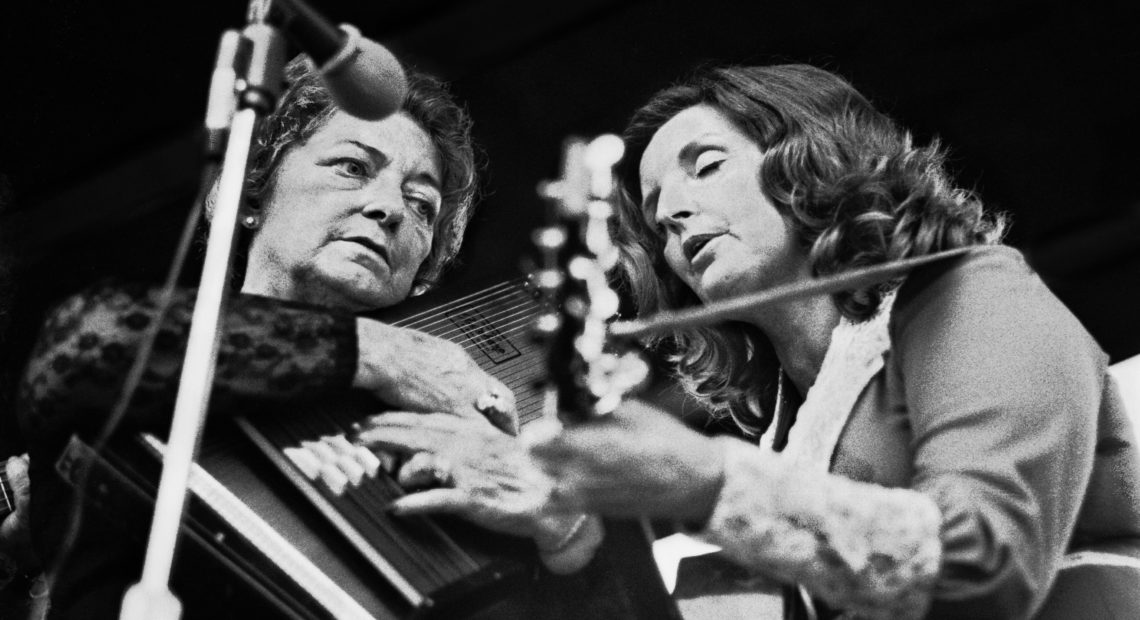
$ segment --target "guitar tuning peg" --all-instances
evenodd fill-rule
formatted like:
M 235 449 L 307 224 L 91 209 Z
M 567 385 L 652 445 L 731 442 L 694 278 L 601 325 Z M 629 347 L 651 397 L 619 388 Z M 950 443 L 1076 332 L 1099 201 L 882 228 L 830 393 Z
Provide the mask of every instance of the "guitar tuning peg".
M 553 200 L 559 200 L 565 195 L 564 187 L 564 183 L 560 181 L 541 181 L 537 187 L 537 193 L 542 198 Z
M 532 240 L 536 247 L 543 250 L 555 250 L 560 249 L 565 244 L 567 237 L 565 230 L 561 227 L 557 226 L 539 227 L 532 235 Z
M 565 280 L 563 273 L 556 269 L 543 269 L 534 274 L 533 283 L 535 287 L 544 292 L 552 293 L 558 290 L 562 285 Z
M 611 167 L 619 162 L 623 156 L 625 148 L 624 143 L 620 137 L 614 134 L 603 134 L 590 141 L 587 147 L 584 158 L 587 165 L 594 167 Z
M 547 312 L 539 315 L 534 322 L 534 328 L 535 336 L 539 338 L 548 338 L 553 336 L 558 332 L 561 327 L 562 321 L 560 316 L 555 312 Z

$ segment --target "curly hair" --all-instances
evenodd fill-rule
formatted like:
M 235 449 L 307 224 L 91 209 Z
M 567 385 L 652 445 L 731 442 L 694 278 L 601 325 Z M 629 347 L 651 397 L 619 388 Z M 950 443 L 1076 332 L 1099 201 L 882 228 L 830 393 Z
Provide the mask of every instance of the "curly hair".
M 700 104 L 716 109 L 759 146 L 765 156 L 757 172 L 762 192 L 789 223 L 797 241 L 808 254 L 813 275 L 820 276 L 865 266 L 964 246 L 999 242 L 1006 223 L 1001 215 L 987 214 L 973 193 L 954 187 L 945 168 L 945 153 L 937 141 L 926 147 L 915 146 L 909 133 L 877 110 L 842 77 L 807 64 L 757 67 L 730 66 L 702 70 L 689 79 L 657 93 L 634 114 L 625 131 L 626 157 L 619 171 L 630 199 L 620 209 L 615 238 L 623 256 L 616 277 L 642 315 L 700 304 L 695 294 L 671 271 L 664 259 L 664 240 L 640 208 L 639 160 L 658 129 L 679 112 Z M 679 331 L 652 339 L 650 344 L 664 349 L 683 385 L 715 414 L 730 415 L 748 432 L 763 432 L 770 420 L 766 404 L 772 402 L 778 365 L 771 343 L 757 328 L 736 322 L 714 327 Z M 833 295 L 838 310 L 850 320 L 864 320 L 874 315 L 884 295 L 900 284 L 899 280 Z
M 429 255 L 417 274 L 415 284 L 434 287 L 445 269 L 458 253 L 466 227 L 472 216 L 478 185 L 477 151 L 471 136 L 472 121 L 465 109 L 456 103 L 442 82 L 424 73 L 407 71 L 408 93 L 401 107 L 428 135 L 439 156 L 442 170 L 442 200 Z M 285 72 L 289 86 L 282 95 L 275 111 L 259 125 L 251 148 L 249 169 L 246 177 L 245 196 L 249 207 L 258 208 L 272 188 L 278 166 L 291 147 L 305 142 L 324 126 L 337 110 L 331 95 L 306 57 L 297 56 L 287 64 Z

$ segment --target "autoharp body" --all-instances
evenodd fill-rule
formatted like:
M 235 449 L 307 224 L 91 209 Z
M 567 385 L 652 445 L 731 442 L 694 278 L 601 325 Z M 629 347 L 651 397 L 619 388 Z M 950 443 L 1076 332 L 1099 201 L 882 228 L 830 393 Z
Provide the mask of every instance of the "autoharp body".
M 308 403 L 297 411 L 237 418 L 239 429 L 339 534 L 350 543 L 371 574 L 383 580 L 397 595 L 397 600 L 416 614 L 460 616 L 490 599 L 508 598 L 513 592 L 524 588 L 531 569 L 527 560 L 528 542 L 497 535 L 454 520 L 424 517 L 395 517 L 384 511 L 387 504 L 403 494 L 402 488 L 382 469 L 369 471 L 353 481 L 337 480 L 347 468 L 313 467 L 333 459 L 352 458 L 366 449 L 351 445 L 347 439 L 354 421 L 377 412 L 375 401 L 350 394 L 338 402 Z M 537 389 L 543 373 L 542 353 L 529 336 L 530 326 L 539 304 L 521 279 L 500 283 L 414 313 L 401 308 L 402 319 L 387 317 L 390 323 L 458 342 L 481 367 L 515 392 L 520 421 L 524 425 L 542 416 L 542 395 Z
M 179 553 L 240 580 L 242 596 L 259 595 L 281 616 L 303 618 L 532 617 L 539 600 L 530 594 L 539 573 L 530 541 L 490 533 L 453 518 L 393 517 L 384 512 L 385 504 L 403 492 L 384 471 L 338 495 L 330 492 L 325 480 L 310 477 L 288 454 L 298 446 L 329 444 L 331 438 L 343 437 L 355 419 L 378 412 L 378 403 L 361 394 L 347 393 L 341 398 L 291 402 L 288 410 L 256 411 L 240 417 L 218 416 L 211 420 L 191 483 L 192 494 Z M 528 335 L 538 303 L 520 277 L 441 303 L 431 299 L 415 300 L 400 318 L 384 317 L 393 324 L 410 327 L 460 343 L 480 366 L 515 391 L 520 420 L 524 425 L 542 416 L 542 396 L 537 385 L 544 373 L 541 350 Z M 115 450 L 96 458 L 84 444 L 73 443 L 59 464 L 60 473 L 74 481 L 77 458 L 93 463 L 90 501 L 134 532 L 145 532 L 149 520 L 162 445 L 151 437 L 118 443 Z M 567 601 L 567 616 L 579 602 Z M 195 607 L 193 597 L 185 601 L 189 612 Z

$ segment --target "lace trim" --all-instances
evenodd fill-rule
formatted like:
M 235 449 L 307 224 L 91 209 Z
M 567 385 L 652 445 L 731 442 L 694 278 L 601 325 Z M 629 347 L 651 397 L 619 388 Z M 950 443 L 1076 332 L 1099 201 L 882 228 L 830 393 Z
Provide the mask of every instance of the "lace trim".
M 841 434 L 858 398 L 869 382 L 884 366 L 884 355 L 890 345 L 888 325 L 894 297 L 894 292 L 884 297 L 880 310 L 872 319 L 859 323 L 854 323 L 844 317 L 833 330 L 830 344 L 815 382 L 797 413 L 795 424 L 790 429 L 787 444 L 781 453 L 787 461 L 812 471 L 825 472 L 829 470 Z M 782 370 L 779 375 L 776 405 L 776 421 L 771 428 L 776 428 L 780 419 L 790 414 L 786 409 L 783 396 L 785 378 Z M 760 441 L 761 447 L 772 453 L 773 433 L 767 433 Z

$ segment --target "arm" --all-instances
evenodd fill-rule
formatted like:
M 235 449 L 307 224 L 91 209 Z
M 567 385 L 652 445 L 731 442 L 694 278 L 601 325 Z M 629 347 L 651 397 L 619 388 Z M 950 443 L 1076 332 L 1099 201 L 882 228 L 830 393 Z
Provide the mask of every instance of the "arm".
M 829 602 L 874 617 L 922 617 L 929 604 L 931 617 L 1029 617 L 1041 603 L 1067 545 L 1090 471 L 1103 360 L 1080 326 L 1019 260 L 1004 252 L 986 254 L 948 272 L 929 272 L 908 282 L 896 304 L 892 351 L 913 431 L 914 477 L 910 489 L 894 490 L 820 474 L 789 471 L 777 457 L 728 445 L 725 484 L 706 534 L 742 562 L 800 582 Z
M 250 397 L 279 401 L 353 388 L 363 388 L 387 403 L 417 411 L 447 411 L 464 416 L 487 415 L 508 431 L 516 424 L 511 392 L 480 369 L 456 344 L 420 333 L 301 304 L 258 296 L 240 295 L 230 299 L 224 314 L 215 383 L 215 398 Z M 48 318 L 25 374 L 21 395 L 33 422 L 42 427 L 90 427 L 100 421 L 115 401 L 146 332 L 157 316 L 158 289 L 102 284 L 67 300 Z M 131 417 L 146 428 L 158 428 L 169 414 L 177 388 L 192 312 L 195 291 L 179 290 L 161 324 L 145 373 L 132 402 Z M 491 391 L 503 395 L 500 407 L 480 407 L 479 399 Z
M 104 283 L 68 299 L 54 310 L 41 330 L 39 340 L 27 366 L 21 388 L 22 399 L 36 425 L 90 427 L 103 418 L 116 399 L 147 330 L 157 317 L 158 289 Z M 298 304 L 254 296 L 231 297 L 224 314 L 215 380 L 215 396 L 222 398 L 236 395 L 285 400 L 303 393 L 337 390 L 349 387 L 355 371 L 357 351 L 354 319 L 351 315 L 323 312 Z M 155 428 L 170 411 L 178 384 L 196 292 L 182 289 L 175 291 L 173 302 L 160 324 L 149 361 L 130 409 L 133 420 L 148 428 Z
M 723 485 L 710 518 L 699 535 L 720 547 L 737 562 L 784 581 L 799 583 L 835 607 L 857 612 L 860 618 L 922 618 L 929 604 L 930 593 L 938 572 L 941 547 L 938 537 L 939 510 L 929 498 L 912 490 L 889 488 L 795 467 L 777 453 L 767 453 L 734 438 L 717 439 L 725 463 Z
M 1068 545 L 1092 469 L 1097 422 L 1106 358 L 1071 313 L 1044 287 L 1015 252 L 1009 250 L 976 256 L 964 267 L 916 281 L 901 292 L 894 337 L 898 368 L 904 380 L 915 449 L 913 488 L 933 499 L 941 510 L 942 570 L 934 591 L 933 617 L 954 617 L 991 614 L 1009 618 L 1029 617 L 1042 603 Z

